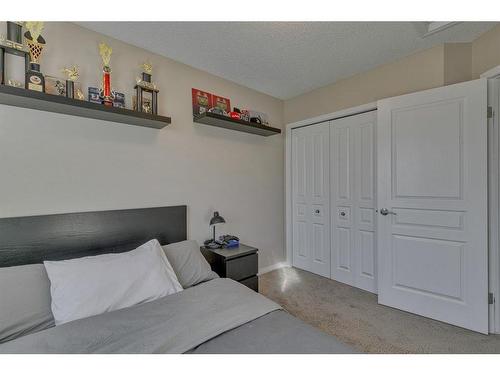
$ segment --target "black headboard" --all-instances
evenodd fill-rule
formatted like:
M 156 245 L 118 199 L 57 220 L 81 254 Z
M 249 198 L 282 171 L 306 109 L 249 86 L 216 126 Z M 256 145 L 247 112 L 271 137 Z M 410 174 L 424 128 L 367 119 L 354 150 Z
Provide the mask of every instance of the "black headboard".
M 147 241 L 156 237 L 162 245 L 187 239 L 187 206 L 173 206 L 171 207 L 162 207 L 63 214 L 7 218 L 0 219 L 0 267 L 39 263 L 45 260 L 58 260 L 75 258 L 104 253 L 114 253 L 132 250 Z

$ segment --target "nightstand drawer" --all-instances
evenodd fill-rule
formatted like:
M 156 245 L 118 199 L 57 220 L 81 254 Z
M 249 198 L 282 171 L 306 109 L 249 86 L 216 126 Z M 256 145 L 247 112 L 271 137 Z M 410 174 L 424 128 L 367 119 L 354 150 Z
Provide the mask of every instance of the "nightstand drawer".
M 253 276 L 243 280 L 238 281 L 240 282 L 240 283 L 257 292 L 258 292 L 258 278 L 257 276 Z
M 226 260 L 226 277 L 238 281 L 256 275 L 258 272 L 258 256 L 256 253 L 237 258 Z

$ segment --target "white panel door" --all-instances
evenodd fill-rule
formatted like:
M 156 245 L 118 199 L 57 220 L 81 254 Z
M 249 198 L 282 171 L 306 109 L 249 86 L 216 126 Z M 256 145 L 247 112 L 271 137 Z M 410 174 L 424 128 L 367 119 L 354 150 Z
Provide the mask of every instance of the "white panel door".
M 485 80 L 477 80 L 378 101 L 377 143 L 378 177 L 378 255 L 379 303 L 439 320 L 484 333 L 488 333 L 487 200 L 487 93 Z
M 331 199 L 331 278 L 372 292 L 377 291 L 376 272 L 375 208 L 375 182 L 374 178 L 375 160 L 374 140 L 376 128 L 376 111 L 331 121 L 330 138 L 330 164 L 331 172 L 330 177 Z
M 293 266 L 324 276 L 330 277 L 330 234 L 329 219 L 330 215 L 329 206 L 329 123 L 327 122 L 292 130 L 292 194 L 293 216 Z

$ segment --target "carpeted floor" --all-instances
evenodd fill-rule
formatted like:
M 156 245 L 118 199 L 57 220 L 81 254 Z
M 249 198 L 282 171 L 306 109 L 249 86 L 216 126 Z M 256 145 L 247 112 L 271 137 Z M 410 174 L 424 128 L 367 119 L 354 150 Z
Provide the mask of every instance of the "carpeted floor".
M 484 335 L 399 310 L 377 304 L 377 296 L 353 287 L 304 271 L 293 268 L 282 268 L 260 276 L 260 292 L 281 305 L 291 314 L 315 326 L 366 353 L 500 353 L 500 335 Z

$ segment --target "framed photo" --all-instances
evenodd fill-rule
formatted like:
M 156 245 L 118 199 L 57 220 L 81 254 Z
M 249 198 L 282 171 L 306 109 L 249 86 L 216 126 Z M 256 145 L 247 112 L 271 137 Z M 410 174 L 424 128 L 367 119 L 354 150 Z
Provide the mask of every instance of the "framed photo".
M 88 90 L 88 101 L 94 103 L 98 104 L 102 104 L 102 101 L 100 97 L 100 91 L 98 88 L 94 87 L 89 87 Z
M 114 96 L 113 105 L 115 107 L 122 108 L 126 108 L 125 101 L 125 94 L 123 93 L 118 92 L 114 92 Z
M 212 102 L 211 107 L 220 109 L 221 110 L 227 112 L 231 112 L 230 99 L 215 95 L 212 95 Z
M 192 101 L 193 115 L 199 115 L 204 113 L 208 111 L 212 106 L 212 94 L 203 91 L 198 89 L 192 88 Z
M 5 83 L 10 86 L 25 88 L 25 60 L 23 56 L 19 56 L 6 53 L 4 57 L 4 63 L 3 67 L 4 71 Z
M 66 96 L 66 80 L 62 78 L 51 76 L 45 76 L 45 92 L 49 94 L 61 96 Z

